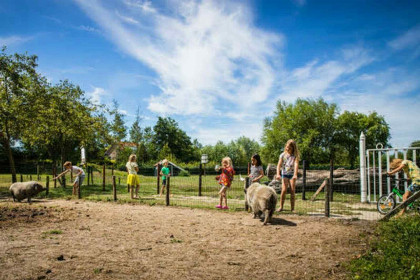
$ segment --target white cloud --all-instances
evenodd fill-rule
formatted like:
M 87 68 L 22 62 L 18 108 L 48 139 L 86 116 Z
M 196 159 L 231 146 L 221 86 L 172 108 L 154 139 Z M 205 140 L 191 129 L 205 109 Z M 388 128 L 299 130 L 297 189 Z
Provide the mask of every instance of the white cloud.
M 101 100 L 103 96 L 107 95 L 106 91 L 102 88 L 98 87 L 93 87 L 93 91 L 87 93 L 87 96 L 90 96 L 90 99 L 92 103 L 97 105 L 101 104 Z
M 97 29 L 93 27 L 85 25 L 81 25 L 76 28 L 83 31 L 92 32 L 100 33 L 101 32 Z
M 394 49 L 396 50 L 400 50 L 414 47 L 418 48 L 420 44 L 420 25 L 419 25 L 412 28 L 397 38 L 389 42 L 389 46 Z
M 238 106 L 238 110 L 246 110 L 256 103 L 265 101 L 269 94 L 276 76 L 276 72 L 270 62 L 270 58 L 279 56 L 276 49 L 283 41 L 282 35 L 269 33 L 255 27 L 249 10 L 239 2 L 233 4 L 213 1 L 174 1 L 171 11 L 175 11 L 173 15 L 160 13 L 152 6 L 151 2 L 125 1 L 126 5 L 138 7 L 145 11 L 141 16 L 118 10 L 121 16 L 133 18 L 139 23 L 137 27 L 124 25 L 126 21 L 106 7 L 102 6 L 98 1 L 89 1 L 75 0 L 101 27 L 109 32 L 110 39 L 124 51 L 148 66 L 156 72 L 159 78 L 160 95 L 150 96 L 148 108 L 152 111 L 163 114 L 210 114 L 217 111 L 219 103 L 230 103 Z
M 4 37 L 0 37 L 0 46 L 9 46 L 22 44 L 34 39 L 34 36 L 22 36 L 14 35 L 12 36 Z

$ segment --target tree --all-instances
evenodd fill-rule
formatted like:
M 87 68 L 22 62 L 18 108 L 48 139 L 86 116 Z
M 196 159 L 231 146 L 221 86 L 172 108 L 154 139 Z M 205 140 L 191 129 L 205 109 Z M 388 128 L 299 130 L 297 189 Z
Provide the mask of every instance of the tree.
M 277 162 L 279 154 L 281 153 L 287 140 L 294 139 L 298 144 L 302 159 L 315 163 L 316 159 L 315 155 L 318 157 L 330 158 L 334 156 L 335 135 L 336 127 L 336 117 L 338 113 L 337 105 L 333 103 L 329 104 L 321 98 L 316 100 L 308 99 L 297 99 L 294 105 L 279 101 L 277 107 L 274 117 L 265 119 L 264 124 L 262 140 L 264 146 L 261 153 L 265 162 Z
M 114 142 L 118 143 L 122 141 L 126 136 L 127 134 L 124 119 L 124 115 L 120 113 L 119 108 L 119 104 L 114 98 L 113 103 L 113 107 L 110 111 L 111 116 L 113 116 L 113 120 L 111 124 L 111 132 L 114 139 Z
M 13 182 L 16 182 L 16 170 L 12 150 L 13 140 L 20 140 L 20 134 L 25 125 L 30 119 L 30 114 L 35 113 L 32 109 L 32 105 L 27 98 L 32 89 L 36 88 L 39 81 L 39 77 L 35 69 L 37 66 L 36 59 L 38 58 L 34 55 L 30 56 L 26 54 L 22 54 L 6 55 L 6 47 L 2 47 L 0 55 L 0 139 L 8 158 Z
M 420 140 L 415 140 L 417 141 L 413 141 L 410 145 L 410 147 L 420 147 Z
M 337 127 L 337 144 L 346 150 L 349 163 L 351 168 L 354 168 L 357 159 L 359 155 L 359 139 L 362 131 L 366 137 L 366 148 L 375 148 L 377 143 L 382 143 L 384 147 L 387 147 L 390 136 L 389 131 L 389 126 L 386 122 L 383 116 L 378 115 L 375 111 L 367 115 L 362 113 L 345 111 L 337 119 L 338 124 Z
M 143 134 L 140 124 L 141 119 L 139 113 L 139 108 L 137 108 L 136 114 L 136 118 L 130 129 L 129 133 L 130 137 L 130 141 L 131 141 L 136 144 L 137 149 L 138 149 L 142 139 Z
M 194 150 L 190 137 L 182 130 L 178 126 L 177 122 L 170 117 L 166 118 L 159 117 L 157 122 L 153 129 L 153 137 L 152 135 L 153 142 L 157 151 L 161 151 L 166 144 L 175 157 L 177 159 L 183 162 L 189 162 L 193 160 Z

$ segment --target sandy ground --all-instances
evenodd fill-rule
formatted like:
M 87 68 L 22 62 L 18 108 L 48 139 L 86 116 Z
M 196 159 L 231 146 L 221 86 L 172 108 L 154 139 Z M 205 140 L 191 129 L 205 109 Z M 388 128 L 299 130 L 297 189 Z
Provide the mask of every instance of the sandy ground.
M 292 215 L 276 215 L 271 225 L 263 226 L 260 220 L 252 218 L 251 214 L 243 212 L 229 212 L 221 210 L 206 210 L 171 207 L 60 200 L 37 200 L 31 205 L 23 203 L 0 202 L 0 279 L 344 279 L 345 271 L 342 264 L 359 254 L 366 246 L 364 237 L 372 233 L 373 222 L 340 220 Z

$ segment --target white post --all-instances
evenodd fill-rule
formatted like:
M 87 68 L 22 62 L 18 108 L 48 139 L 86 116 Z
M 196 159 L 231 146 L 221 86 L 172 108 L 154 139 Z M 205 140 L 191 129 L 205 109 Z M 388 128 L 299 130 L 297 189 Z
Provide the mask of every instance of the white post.
M 363 132 L 362 132 L 360 136 L 359 148 L 360 162 L 360 174 L 361 194 L 361 202 L 366 204 L 367 200 L 367 194 L 366 173 L 366 160 L 365 153 L 366 155 L 365 136 Z

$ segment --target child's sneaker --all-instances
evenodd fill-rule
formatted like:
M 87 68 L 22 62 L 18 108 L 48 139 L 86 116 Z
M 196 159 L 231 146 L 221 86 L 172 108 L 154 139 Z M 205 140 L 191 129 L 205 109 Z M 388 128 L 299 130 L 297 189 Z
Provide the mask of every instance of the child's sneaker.
M 215 207 L 220 209 L 224 208 L 220 205 L 216 205 Z
M 223 206 L 222 209 L 229 209 L 229 207 L 227 206 Z

